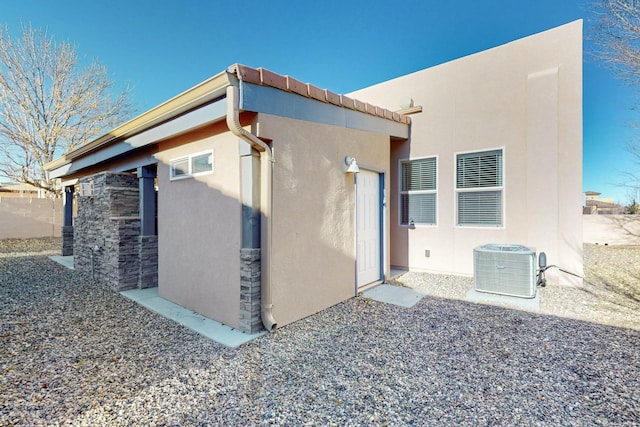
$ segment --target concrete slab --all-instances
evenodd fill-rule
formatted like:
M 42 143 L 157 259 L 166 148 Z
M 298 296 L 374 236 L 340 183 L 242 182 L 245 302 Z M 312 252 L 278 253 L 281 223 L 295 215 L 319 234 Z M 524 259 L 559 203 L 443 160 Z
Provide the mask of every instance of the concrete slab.
M 412 307 L 424 297 L 426 293 L 422 291 L 393 285 L 382 284 L 366 290 L 361 294 L 365 297 L 378 301 L 392 304 L 408 308 Z
M 466 295 L 466 300 L 471 302 L 485 304 L 496 305 L 529 311 L 539 312 L 540 308 L 540 300 L 538 292 L 534 298 L 524 298 L 476 291 L 475 289 L 471 289 Z
M 169 301 L 158 296 L 158 287 L 145 289 L 137 289 L 122 291 L 121 294 L 150 310 L 155 312 L 180 324 L 226 347 L 235 348 L 266 333 L 266 331 L 254 334 L 247 334 L 194 312 Z
M 408 272 L 408 270 L 398 269 L 391 268 L 390 271 L 390 279 L 392 279 L 400 276 Z
M 69 269 L 74 270 L 74 257 L 72 256 L 65 256 L 53 255 L 55 256 L 50 256 L 49 258 L 58 263 L 68 268 Z

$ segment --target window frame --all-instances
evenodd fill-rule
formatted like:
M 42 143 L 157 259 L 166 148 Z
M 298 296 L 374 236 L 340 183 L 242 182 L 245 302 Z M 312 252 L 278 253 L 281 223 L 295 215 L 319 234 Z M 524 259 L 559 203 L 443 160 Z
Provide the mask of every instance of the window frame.
M 438 227 L 438 189 L 439 181 L 438 177 L 439 159 L 437 155 L 429 155 L 420 157 L 399 159 L 398 164 L 398 211 L 398 225 L 402 227 Z M 426 159 L 433 159 L 435 163 L 434 168 L 434 188 L 427 190 L 403 190 L 403 168 L 405 164 L 409 164 L 416 161 L 424 160 Z M 421 194 L 434 194 L 434 210 L 433 214 L 434 222 L 430 223 L 415 222 L 412 224 L 409 220 L 407 223 L 403 223 L 403 196 L 418 195 Z
M 214 149 L 210 149 L 178 157 L 171 159 L 169 163 L 169 173 L 170 181 L 181 180 L 214 173 Z M 206 170 L 193 173 L 194 159 L 202 156 L 207 155 L 211 156 L 211 166 L 210 170 Z M 175 163 L 186 161 L 187 159 L 187 172 L 183 174 L 177 175 L 175 173 Z
M 454 223 L 456 228 L 504 229 L 506 226 L 506 220 L 505 216 L 506 208 L 505 198 L 506 190 L 506 151 L 505 146 L 478 150 L 471 150 L 455 152 L 453 158 L 454 163 L 453 174 L 454 200 L 455 205 L 454 216 Z M 501 151 L 501 169 L 500 186 L 484 186 L 461 188 L 458 187 L 458 158 L 460 155 L 490 153 L 488 152 Z M 488 192 L 495 192 L 500 194 L 500 224 L 468 223 L 460 224 L 460 213 L 459 194 L 464 193 L 485 193 Z

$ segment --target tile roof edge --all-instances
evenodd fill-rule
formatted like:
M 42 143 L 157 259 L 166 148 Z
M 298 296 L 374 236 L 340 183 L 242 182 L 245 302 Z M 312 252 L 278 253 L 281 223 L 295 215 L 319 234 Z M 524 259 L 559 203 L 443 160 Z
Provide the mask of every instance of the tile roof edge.
M 337 94 L 327 89 L 322 89 L 309 83 L 304 83 L 294 78 L 287 75 L 281 75 L 261 67 L 256 69 L 239 63 L 235 63 L 228 67 L 227 71 L 243 81 L 263 86 L 267 86 L 275 88 L 279 90 L 290 92 L 323 102 L 362 112 L 369 115 L 404 124 L 410 124 L 411 120 L 408 116 L 377 106 L 354 99 L 341 94 Z

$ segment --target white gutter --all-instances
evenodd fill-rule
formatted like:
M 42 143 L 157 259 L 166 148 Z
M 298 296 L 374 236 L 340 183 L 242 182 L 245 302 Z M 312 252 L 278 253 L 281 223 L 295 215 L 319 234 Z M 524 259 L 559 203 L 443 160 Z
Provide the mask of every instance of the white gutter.
M 277 327 L 277 323 L 272 314 L 271 281 L 271 261 L 272 247 L 271 242 L 272 220 L 272 191 L 273 155 L 268 145 L 241 126 L 239 116 L 239 83 L 234 79 L 229 79 L 231 84 L 226 90 L 227 100 L 227 114 L 226 119 L 229 130 L 235 135 L 247 142 L 260 153 L 262 179 L 261 180 L 261 210 L 266 219 L 266 241 L 261 243 L 261 258 L 263 267 L 266 258 L 266 268 L 262 268 L 263 273 L 261 277 L 261 315 L 263 324 L 268 332 L 273 332 Z

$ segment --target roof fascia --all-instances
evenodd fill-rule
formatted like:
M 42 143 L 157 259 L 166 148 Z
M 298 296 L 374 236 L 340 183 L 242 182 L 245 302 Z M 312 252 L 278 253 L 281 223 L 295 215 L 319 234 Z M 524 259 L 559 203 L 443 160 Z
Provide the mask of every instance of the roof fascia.
M 140 148 L 188 131 L 192 129 L 214 123 L 226 117 L 226 99 L 221 99 L 212 103 L 203 106 L 171 120 L 127 138 L 114 141 L 98 150 L 87 153 L 59 166 L 50 168 L 50 178 L 58 178 L 71 174 Z
M 227 87 L 236 76 L 224 71 L 170 99 L 127 122 L 113 129 L 106 134 L 88 143 L 81 146 L 44 166 L 45 170 L 51 171 L 60 167 L 89 152 L 95 150 L 116 140 L 137 134 L 161 123 L 176 117 L 198 106 L 224 96 Z
M 240 110 L 251 111 L 312 122 L 361 130 L 388 135 L 393 138 L 405 139 L 409 137 L 410 128 L 408 124 L 397 122 L 362 112 L 338 106 L 327 102 L 323 102 L 274 88 L 241 81 L 240 83 L 241 97 Z

